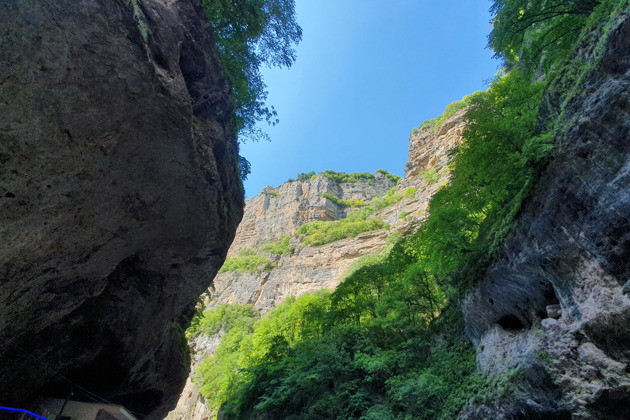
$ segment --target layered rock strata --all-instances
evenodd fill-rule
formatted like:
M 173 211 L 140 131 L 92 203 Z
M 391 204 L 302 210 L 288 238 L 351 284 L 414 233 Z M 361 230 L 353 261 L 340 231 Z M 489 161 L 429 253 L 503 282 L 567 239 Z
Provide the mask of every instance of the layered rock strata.
M 0 60 L 0 338 L 0 402 L 18 407 L 37 394 L 66 397 L 72 383 L 75 387 L 75 399 L 85 398 L 83 391 L 124 405 L 142 418 L 159 418 L 178 396 L 189 370 L 180 326 L 223 262 L 243 211 L 237 168 L 237 145 L 230 129 L 233 106 L 207 21 L 198 0 L 145 0 L 31 1 L 11 0 L 0 3 L 2 53 Z
M 499 376 L 512 374 L 513 394 L 490 400 L 465 412 L 464 418 L 524 418 L 623 419 L 630 418 L 630 332 L 628 328 L 630 321 L 630 186 L 630 21 L 627 12 L 612 30 L 601 59 L 576 87 L 571 79 L 563 79 L 548 88 L 545 98 L 547 105 L 542 117 L 555 118 L 565 99 L 561 92 L 579 92 L 565 105 L 559 133 L 554 140 L 556 149 L 555 157 L 542 174 L 541 180 L 520 219 L 519 225 L 505 245 L 498 261 L 463 304 L 468 334 L 477 347 L 477 363 L 483 372 Z M 584 53 L 593 52 L 592 46 L 585 46 Z

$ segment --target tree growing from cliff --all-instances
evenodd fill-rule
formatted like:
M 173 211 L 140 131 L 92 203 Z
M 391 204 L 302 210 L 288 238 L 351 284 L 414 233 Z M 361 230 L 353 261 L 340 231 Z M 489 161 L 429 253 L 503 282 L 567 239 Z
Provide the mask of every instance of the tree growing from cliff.
M 586 20 L 593 11 L 603 1 L 599 0 L 494 0 L 489 12 L 495 16 L 493 20 L 493 29 L 489 36 L 489 46 L 496 52 L 495 56 L 504 59 L 509 67 L 518 63 L 530 70 L 536 71 L 541 62 L 546 69 L 565 59 L 579 35 Z
M 213 27 L 216 42 L 225 72 L 232 85 L 233 96 L 236 104 L 235 121 L 239 134 L 239 141 L 268 139 L 268 135 L 256 127 L 257 123 L 264 120 L 273 126 L 278 122 L 276 110 L 265 103 L 267 92 L 260 70 L 262 65 L 282 67 L 290 67 L 296 59 L 295 46 L 301 41 L 302 31 L 295 18 L 295 0 L 202 0 L 205 11 Z

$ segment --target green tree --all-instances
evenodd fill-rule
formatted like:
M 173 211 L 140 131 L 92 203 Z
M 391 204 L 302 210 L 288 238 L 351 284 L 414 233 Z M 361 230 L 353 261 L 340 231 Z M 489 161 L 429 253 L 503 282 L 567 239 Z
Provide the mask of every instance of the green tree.
M 504 59 L 509 67 L 519 62 L 529 70 L 536 70 L 543 60 L 543 68 L 547 69 L 567 58 L 586 21 L 595 8 L 603 0 L 494 0 L 490 10 L 494 16 L 493 23 L 493 29 L 489 36 L 489 45 L 495 52 L 495 56 Z
M 215 41 L 219 51 L 223 67 L 231 84 L 236 107 L 235 119 L 240 141 L 251 140 L 268 139 L 268 135 L 255 126 L 257 122 L 264 120 L 273 125 L 277 123 L 277 114 L 273 107 L 269 108 L 265 103 L 267 92 L 260 70 L 262 65 L 282 67 L 290 67 L 296 59 L 295 46 L 301 41 L 302 31 L 295 18 L 295 0 L 202 0 L 203 7 L 214 29 Z

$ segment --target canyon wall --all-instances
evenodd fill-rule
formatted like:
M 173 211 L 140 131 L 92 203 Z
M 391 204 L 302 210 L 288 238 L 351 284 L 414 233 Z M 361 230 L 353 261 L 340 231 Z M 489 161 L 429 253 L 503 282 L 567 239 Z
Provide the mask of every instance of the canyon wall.
M 0 362 L 0 400 L 4 405 L 20 406 L 37 395 L 67 397 L 71 384 L 75 384 L 75 399 L 86 398 L 78 388 L 125 406 L 143 418 L 161 418 L 180 392 L 189 369 L 181 326 L 190 318 L 197 297 L 207 289 L 225 257 L 242 214 L 243 203 L 237 167 L 238 146 L 230 128 L 233 105 L 205 14 L 198 0 L 132 0 L 42 1 L 10 0 L 1 2 L 2 48 L 0 63 Z
M 497 262 L 468 296 L 463 305 L 467 333 L 477 348 L 477 364 L 482 372 L 495 376 L 510 375 L 514 388 L 509 395 L 496 396 L 463 412 L 463 418 L 500 418 L 615 419 L 630 418 L 630 329 L 630 282 L 630 41 L 630 18 L 627 10 L 616 23 L 600 53 L 596 45 L 602 34 L 594 34 L 591 41 L 579 49 L 580 59 L 596 64 L 579 79 L 568 74 L 547 88 L 542 115 L 542 121 L 559 118 L 560 129 L 554 140 L 555 156 L 543 172 L 531 199 L 520 216 L 518 226 L 505 244 Z

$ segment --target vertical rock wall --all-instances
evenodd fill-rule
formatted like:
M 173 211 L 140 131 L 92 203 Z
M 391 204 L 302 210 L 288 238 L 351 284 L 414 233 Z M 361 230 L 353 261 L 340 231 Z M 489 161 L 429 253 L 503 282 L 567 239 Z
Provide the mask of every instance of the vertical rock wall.
M 493 400 L 465 412 L 465 418 L 525 418 L 630 419 L 630 334 L 628 327 L 630 320 L 630 143 L 630 18 L 627 10 L 614 27 L 594 68 L 576 83 L 572 78 L 562 79 L 548 87 L 543 117 L 555 118 L 568 92 L 577 93 L 566 105 L 555 142 L 555 157 L 546 169 L 511 238 L 506 243 L 498 261 L 469 295 L 463 305 L 468 335 L 477 346 L 479 367 L 484 372 L 500 376 L 515 371 L 516 394 Z M 594 52 L 594 44 L 584 45 L 581 54 L 588 55 Z
M 233 106 L 208 24 L 198 0 L 66 0 L 44 1 L 8 0 L 0 3 L 0 286 L 0 400 L 5 405 L 20 405 L 36 394 L 66 394 L 70 381 L 101 397 L 124 404 L 141 417 L 156 418 L 173 402 L 182 386 L 188 371 L 181 326 L 196 299 L 208 286 L 223 261 L 243 211 L 238 175 L 236 138 L 229 128 Z

